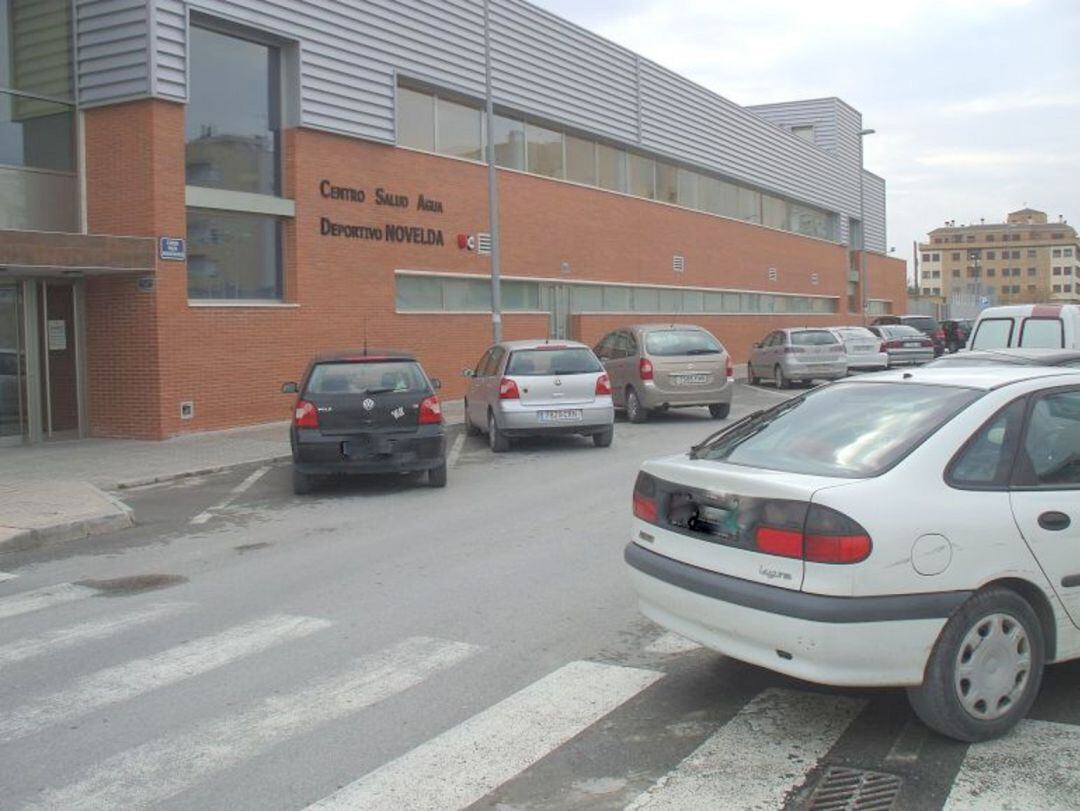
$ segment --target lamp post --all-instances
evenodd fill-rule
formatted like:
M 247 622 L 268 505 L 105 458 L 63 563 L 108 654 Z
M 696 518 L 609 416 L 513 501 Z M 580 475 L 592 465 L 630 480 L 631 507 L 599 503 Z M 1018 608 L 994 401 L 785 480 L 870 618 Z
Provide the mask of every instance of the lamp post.
M 860 295 L 863 325 L 867 323 L 869 301 L 867 287 L 867 276 L 865 262 L 865 205 L 864 182 L 864 156 L 863 145 L 864 137 L 875 133 L 875 129 L 863 129 L 858 132 L 859 140 L 859 260 Z
M 493 342 L 498 343 L 502 340 L 501 271 L 499 204 L 494 137 L 494 121 L 492 83 L 492 65 L 490 19 L 490 0 L 485 0 L 483 20 L 485 71 L 485 110 L 486 150 L 489 214 L 489 222 L 491 245 L 491 283 L 492 305 L 491 315 Z

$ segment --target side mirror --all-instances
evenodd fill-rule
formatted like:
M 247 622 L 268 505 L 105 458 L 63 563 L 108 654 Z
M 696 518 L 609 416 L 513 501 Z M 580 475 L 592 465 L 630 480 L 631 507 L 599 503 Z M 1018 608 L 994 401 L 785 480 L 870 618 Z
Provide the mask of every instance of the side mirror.
M 285 394 L 299 394 L 299 387 L 298 383 L 294 382 L 285 382 L 281 388 L 281 392 Z
M 467 378 L 471 378 L 475 376 L 475 369 L 467 368 L 462 370 L 461 375 Z
M 434 390 L 438 390 L 442 387 L 441 379 L 437 378 L 431 378 L 430 381 L 431 385 Z

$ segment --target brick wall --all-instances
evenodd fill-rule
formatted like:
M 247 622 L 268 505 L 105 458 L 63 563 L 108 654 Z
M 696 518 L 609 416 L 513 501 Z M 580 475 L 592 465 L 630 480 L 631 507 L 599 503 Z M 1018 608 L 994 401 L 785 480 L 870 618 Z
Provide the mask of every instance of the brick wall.
M 460 397 L 465 388 L 459 370 L 473 366 L 490 341 L 491 325 L 488 314 L 396 314 L 394 272 L 397 268 L 488 275 L 488 258 L 456 247 L 456 234 L 487 231 L 486 167 L 314 131 L 296 130 L 285 133 L 284 193 L 296 201 L 297 216 L 285 226 L 285 301 L 278 307 L 189 307 L 184 264 L 159 261 L 155 294 L 138 294 L 132 280 L 93 281 L 89 286 L 91 421 L 93 432 L 159 436 L 288 418 L 293 398 L 278 393 L 282 382 L 297 379 L 313 353 L 362 345 L 401 347 L 417 351 L 429 373 L 444 380 L 444 397 Z M 831 322 L 855 322 L 846 312 L 846 252 L 843 247 L 650 202 L 503 170 L 500 174 L 504 275 L 734 288 L 836 296 L 841 309 Z M 87 112 L 91 231 L 134 234 L 184 236 L 183 107 L 153 100 Z M 693 316 L 724 339 L 740 361 L 753 341 L 773 327 L 831 320 L 821 316 Z M 444 245 L 434 246 L 322 235 L 323 217 L 338 223 L 374 227 L 393 224 L 441 230 Z M 546 336 L 549 318 L 543 314 L 504 314 L 505 338 Z M 590 342 L 625 319 L 606 315 L 578 318 L 581 337 Z M 321 182 L 365 190 L 365 202 L 328 199 L 321 193 Z M 409 197 L 407 209 L 376 204 L 375 189 Z M 874 259 L 867 264 L 883 278 L 876 291 L 904 272 Z M 416 209 L 419 194 L 441 202 L 441 213 Z M 195 419 L 179 420 L 179 402 L 195 400 Z M 673 273 L 672 256 L 685 256 L 685 273 Z M 768 268 L 777 268 L 778 281 L 768 281 Z

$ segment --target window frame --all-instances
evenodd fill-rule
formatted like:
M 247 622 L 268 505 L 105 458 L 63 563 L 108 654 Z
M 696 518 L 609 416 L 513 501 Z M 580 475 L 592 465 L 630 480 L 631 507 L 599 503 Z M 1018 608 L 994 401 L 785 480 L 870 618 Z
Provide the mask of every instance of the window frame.
M 1047 492 L 1080 491 L 1080 482 L 1061 485 L 1032 483 L 1023 479 L 1024 471 L 1020 462 L 1020 456 L 1017 452 L 1008 488 L 1010 492 Z M 1026 446 L 1033 411 L 1039 402 L 1057 394 L 1068 394 L 1073 393 L 1080 394 L 1080 386 L 1073 384 L 1053 387 L 1026 394 L 1028 400 L 1018 447 Z

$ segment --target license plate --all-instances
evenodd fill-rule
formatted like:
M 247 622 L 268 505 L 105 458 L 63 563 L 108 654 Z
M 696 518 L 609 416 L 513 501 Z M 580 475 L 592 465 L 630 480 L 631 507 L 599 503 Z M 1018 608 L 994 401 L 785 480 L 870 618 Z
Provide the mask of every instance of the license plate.
M 343 456 L 351 458 L 356 458 L 370 456 L 386 455 L 392 453 L 396 443 L 392 440 L 372 437 L 343 442 L 341 448 Z
M 876 352 L 877 347 L 872 345 L 863 345 L 854 347 L 855 352 Z
M 908 341 L 903 343 L 905 347 L 913 348 L 917 348 L 922 346 L 921 342 L 915 341 Z
M 568 410 L 547 410 L 538 412 L 538 421 L 544 423 L 557 423 L 580 422 L 582 419 L 582 411 L 579 409 L 572 409 Z
M 673 385 L 701 385 L 706 384 L 711 381 L 711 376 L 707 374 L 673 374 L 669 377 Z

